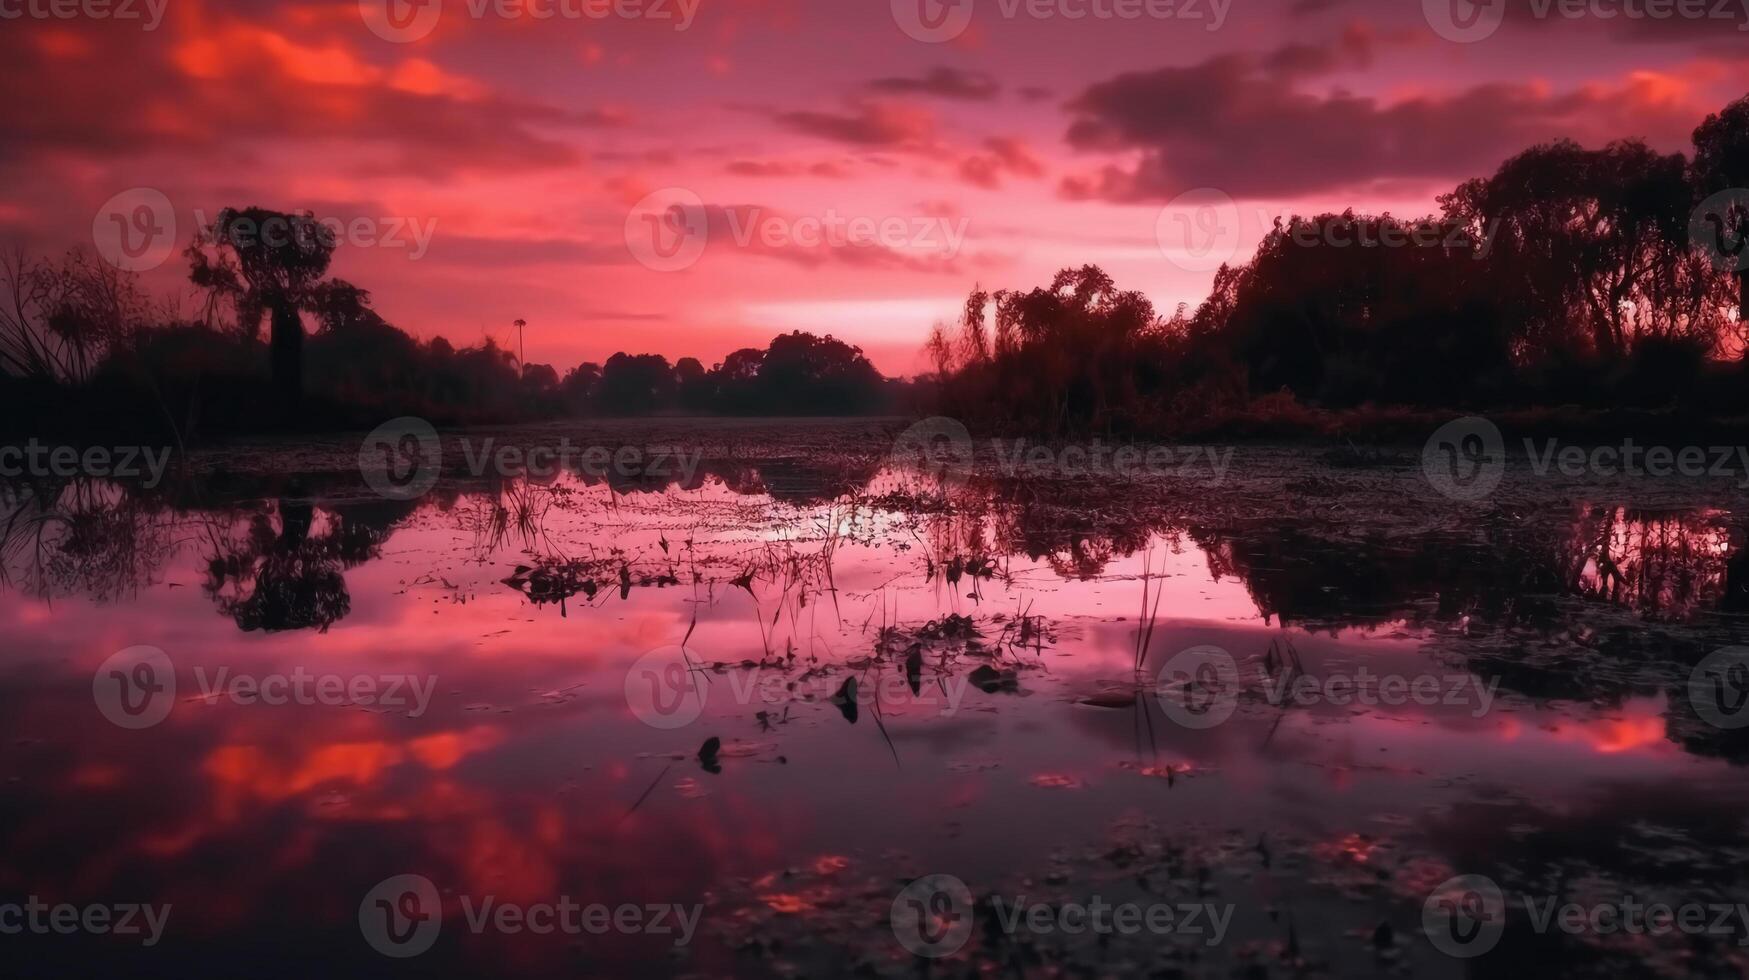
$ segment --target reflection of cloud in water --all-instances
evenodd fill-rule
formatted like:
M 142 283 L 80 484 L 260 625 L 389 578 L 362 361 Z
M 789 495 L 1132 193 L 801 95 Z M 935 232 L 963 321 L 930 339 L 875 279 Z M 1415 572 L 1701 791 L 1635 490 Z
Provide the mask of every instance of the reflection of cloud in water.
M 1640 649 L 1682 667 L 1649 631 L 1736 608 L 1744 536 L 1725 511 L 1652 512 L 1564 505 L 1535 518 L 1487 516 L 1471 527 L 1383 536 L 1268 508 L 1199 516 L 1202 499 L 1171 507 L 1083 502 L 1067 487 L 973 478 L 927 506 L 872 458 L 835 465 L 798 453 L 706 463 L 701 481 L 555 479 L 445 485 L 418 503 L 388 503 L 361 496 L 344 475 L 223 479 L 153 495 L 89 482 L 54 488 L 51 505 L 12 495 L 0 515 L 7 583 L 0 606 L 21 651 L 0 676 L 0 734 L 19 747 L 2 806 L 12 817 L 0 855 L 17 883 L 154 892 L 220 943 L 304 958 L 357 945 L 354 896 L 388 875 L 420 869 L 447 890 L 522 899 L 694 900 L 729 880 L 763 881 L 766 915 L 827 915 L 819 895 L 772 872 L 834 853 L 861 866 L 895 850 L 996 869 L 1027 865 L 1095 814 L 1172 813 L 1175 839 L 1207 826 L 1244 830 L 1245 841 L 1304 831 L 1351 863 L 1388 863 L 1377 815 L 1399 813 L 1425 858 L 1528 857 L 1496 808 L 1467 806 L 1476 796 L 1523 801 L 1526 828 L 1608 819 L 1599 786 L 1666 797 L 1629 800 L 1614 816 L 1698 821 L 1701 847 L 1724 848 L 1725 809 L 1740 743 L 1693 720 L 1665 677 L 1632 675 L 1611 640 L 1627 628 L 1650 637 Z M 1016 693 L 968 691 L 957 715 L 893 704 L 883 731 L 808 697 L 786 701 L 789 717 L 762 730 L 753 704 L 714 699 L 697 725 L 669 734 L 642 727 L 622 701 L 623 667 L 650 648 L 686 641 L 699 660 L 732 664 L 791 654 L 828 689 L 859 670 L 868 685 L 896 664 L 865 664 L 881 626 L 971 615 L 993 640 L 1022 611 L 1049 624 L 1050 641 L 984 658 L 1019 673 Z M 1285 633 L 1317 676 L 1363 664 L 1400 673 L 1473 667 L 1512 700 L 1481 719 L 1455 709 L 1248 706 L 1210 732 L 1176 729 L 1151 696 L 1104 709 L 1080 701 L 1091 688 L 1135 682 L 1131 670 L 1144 566 L 1164 595 L 1149 662 L 1194 643 L 1219 642 L 1249 666 Z M 430 714 L 184 702 L 149 737 L 65 719 L 90 717 L 89 671 L 114 649 L 149 640 L 173 649 L 180 669 L 436 674 Z M 611 584 L 559 611 L 501 583 L 518 564 L 583 562 Z M 571 955 L 563 945 L 469 941 L 450 950 L 459 966 L 549 967 Z M 714 735 L 725 745 L 720 775 L 695 764 L 700 742 Z M 1644 869 L 1598 847 L 1591 860 L 1630 881 Z M 276 914 L 298 927 L 265 940 L 242 930 Z M 603 945 L 587 965 L 608 970 L 635 957 Z M 985 661 L 961 655 L 953 680 Z M 1577 666 L 1537 658 L 1555 646 Z

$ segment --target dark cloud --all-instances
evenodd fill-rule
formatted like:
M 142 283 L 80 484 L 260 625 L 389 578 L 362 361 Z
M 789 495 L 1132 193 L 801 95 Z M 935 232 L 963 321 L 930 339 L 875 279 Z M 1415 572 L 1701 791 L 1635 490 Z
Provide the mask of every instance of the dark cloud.
M 1699 116 L 1665 80 L 1637 75 L 1616 89 L 1595 85 L 1561 94 L 1534 83 L 1490 83 L 1439 96 L 1419 96 L 1390 103 L 1337 90 L 1315 94 L 1296 88 L 1296 77 L 1322 64 L 1339 64 L 1340 53 L 1283 55 L 1284 49 L 1262 55 L 1225 54 L 1191 66 L 1127 73 L 1090 87 L 1070 103 L 1069 144 L 1081 150 L 1141 156 L 1132 166 L 1109 165 L 1091 175 L 1066 179 L 1061 188 L 1067 196 L 1127 200 L 1163 200 L 1189 189 L 1214 186 L 1236 197 L 1289 196 L 1360 187 L 1387 181 L 1442 181 L 1485 173 L 1509 155 L 1537 143 L 1566 135 L 1594 145 L 1615 138 L 1644 137 L 1661 144 L 1680 144 Z
M 1342 70 L 1360 70 L 1371 66 L 1378 41 L 1373 31 L 1363 22 L 1357 22 L 1342 32 L 1334 43 L 1325 44 L 1290 43 L 1272 51 L 1261 57 L 1261 65 L 1266 71 L 1283 76 L 1315 76 Z
M 934 121 L 930 114 L 918 108 L 884 102 L 864 102 L 854 106 L 846 113 L 795 111 L 778 113 L 775 118 L 778 123 L 792 130 L 817 137 L 860 146 L 902 148 L 927 141 L 933 135 Z
M 1557 30 L 1570 40 L 1579 32 L 1603 33 L 1618 41 L 1649 43 L 1685 43 L 1715 41 L 1749 42 L 1749 12 L 1741 0 L 1671 0 L 1670 4 L 1610 2 L 1572 5 L 1571 0 L 1491 0 L 1503 4 L 1507 28 Z M 1597 16 L 1606 10 L 1614 12 L 1612 16 Z
M 902 94 L 914 94 L 961 100 L 986 101 L 994 99 L 1001 91 L 1001 86 L 992 75 L 980 72 L 968 72 L 949 67 L 936 67 L 921 77 L 890 77 L 875 80 L 869 83 L 869 88 L 880 92 Z

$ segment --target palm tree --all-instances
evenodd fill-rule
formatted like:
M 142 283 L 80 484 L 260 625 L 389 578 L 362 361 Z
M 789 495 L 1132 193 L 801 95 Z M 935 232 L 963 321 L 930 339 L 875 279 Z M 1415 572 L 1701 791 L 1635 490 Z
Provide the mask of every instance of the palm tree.
M 303 330 L 301 312 L 312 307 L 319 294 L 318 286 L 329 265 L 336 243 L 333 231 L 307 212 L 285 213 L 257 207 L 243 209 L 223 208 L 209 228 L 202 229 L 186 251 L 191 263 L 191 281 L 209 291 L 208 312 L 209 321 L 217 305 L 227 301 L 236 309 L 239 330 L 258 337 L 263 316 L 269 315 L 272 381 L 282 410 L 289 415 L 299 407 L 303 391 Z

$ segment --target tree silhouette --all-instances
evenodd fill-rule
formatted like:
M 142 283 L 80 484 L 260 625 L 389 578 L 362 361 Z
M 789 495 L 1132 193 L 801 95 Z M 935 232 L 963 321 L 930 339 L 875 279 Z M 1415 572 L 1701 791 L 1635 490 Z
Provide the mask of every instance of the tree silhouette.
M 1660 155 L 1638 141 L 1618 142 L 1594 151 L 1567 140 L 1532 148 L 1507 161 L 1492 177 L 1470 180 L 1440 199 L 1449 218 L 1463 224 L 1486 248 L 1491 277 L 1518 323 L 1520 339 L 1535 347 L 1570 348 L 1583 338 L 1593 353 L 1609 361 L 1626 355 L 1637 338 L 1683 332 L 1705 296 L 1704 273 L 1698 276 L 1687 236 L 1692 199 L 1681 154 Z
M 215 302 L 228 300 L 236 310 L 238 328 L 247 335 L 258 336 L 263 315 L 271 317 L 270 358 L 274 386 L 281 410 L 289 414 L 299 408 L 303 394 L 303 327 L 300 314 L 319 298 L 318 283 L 328 268 L 336 243 L 333 231 L 307 212 L 287 213 L 254 207 L 243 209 L 223 208 L 209 227 L 201 230 L 186 252 L 191 264 L 191 281 L 209 291 L 209 317 Z
M 1697 192 L 1704 198 L 1720 192 L 1749 189 L 1749 95 L 1734 102 L 1717 114 L 1709 115 L 1692 135 L 1696 151 L 1692 172 Z M 1712 216 L 1716 248 L 1737 258 L 1738 314 L 1739 321 L 1749 324 L 1749 261 L 1741 253 L 1749 243 L 1749 190 L 1745 190 L 1726 214 Z
M 1051 434 L 1129 426 L 1138 419 L 1137 372 L 1155 373 L 1164 359 L 1162 324 L 1149 301 L 1140 292 L 1119 290 L 1106 272 L 1092 265 L 1059 271 L 1048 288 L 988 293 L 974 289 L 966 303 L 957 345 L 949 351 L 950 362 L 962 369 L 961 402 L 953 408 L 972 417 L 988 415 L 991 406 L 1001 404 L 1008 421 Z M 988 306 L 993 329 L 985 325 Z

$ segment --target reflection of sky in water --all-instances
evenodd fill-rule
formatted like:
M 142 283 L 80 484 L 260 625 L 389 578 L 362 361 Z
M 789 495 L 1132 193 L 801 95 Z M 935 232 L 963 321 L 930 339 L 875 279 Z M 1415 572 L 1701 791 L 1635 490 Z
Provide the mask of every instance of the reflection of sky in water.
M 288 536 L 285 507 L 138 515 L 158 550 L 131 588 L 93 596 L 69 586 L 46 599 L 26 586 L 68 575 L 13 547 L 0 612 L 10 634 L 0 685 L 0 730 L 9 744 L 0 889 L 68 898 L 173 901 L 179 913 L 164 955 L 263 942 L 293 965 L 327 951 L 357 956 L 356 899 L 380 878 L 417 869 L 450 891 L 517 901 L 703 901 L 725 882 L 823 862 L 877 872 L 940 870 L 989 881 L 1122 814 L 1141 812 L 1176 827 L 1303 835 L 1348 856 L 1396 838 L 1440 854 L 1450 842 L 1427 831 L 1477 799 L 1511 800 L 1563 811 L 1624 788 L 1688 798 L 1696 787 L 1737 781 L 1727 761 L 1687 754 L 1665 731 L 1669 692 L 1645 688 L 1613 701 L 1537 704 L 1503 687 L 1495 710 L 1477 718 L 1473 704 L 1368 706 L 1244 704 L 1232 722 L 1204 732 L 1176 728 L 1149 696 L 1119 709 L 1078 703 L 1088 694 L 1135 685 L 1131 669 L 1144 566 L 1162 593 L 1150 667 L 1184 646 L 1217 643 L 1254 671 L 1272 640 L 1291 637 L 1306 674 L 1440 672 L 1428 645 L 1459 630 L 1456 619 L 1427 618 L 1421 578 L 1347 625 L 1281 630 L 1304 617 L 1282 606 L 1318 583 L 1286 582 L 1256 540 L 1169 529 L 1116 529 L 1136 550 L 1077 534 L 1032 557 L 1014 552 L 1014 519 L 995 506 L 955 519 L 909 516 L 866 503 L 782 504 L 722 487 L 626 495 L 567 482 L 528 497 L 539 518 L 524 523 L 468 496 L 362 531 L 345 503 L 317 504 Z M 853 726 L 821 700 L 735 703 L 732 667 L 716 675 L 703 719 L 673 732 L 636 720 L 622 696 L 625 667 L 646 650 L 681 642 L 704 664 L 797 654 L 786 675 L 866 658 L 883 621 L 918 625 L 951 613 L 978 616 L 989 637 L 1021 611 L 1048 623 L 1049 642 L 1020 652 L 1019 693 L 960 688 L 959 711 L 898 695 Z M 1709 515 L 1653 518 L 1584 511 L 1554 572 L 1587 593 L 1669 609 L 1704 607 L 1722 592 L 1730 540 Z M 435 676 L 435 696 L 425 715 L 352 707 L 245 705 L 200 699 L 195 672 L 291 673 Z M 276 554 L 338 573 L 348 601 L 326 630 L 243 631 L 230 607 L 260 587 L 249 571 Z M 91 705 L 91 671 L 114 651 L 140 643 L 168 650 L 178 666 L 179 702 L 167 722 L 138 734 L 108 726 Z M 500 581 L 516 566 L 552 554 L 604 561 L 601 593 L 538 606 Z M 566 945 L 446 937 L 453 963 L 523 968 L 570 961 Z M 597 967 L 653 954 L 648 937 L 599 944 L 578 961 Z M 993 558 L 997 575 L 947 582 L 950 561 L 971 556 Z M 804 914 L 816 900 L 772 884 L 765 903 L 779 914 Z M 722 775 L 704 773 L 692 756 L 708 735 L 723 739 Z M 674 584 L 616 587 L 622 557 L 635 583 L 671 570 Z M 1470 829 L 1472 854 L 1493 847 L 1486 820 Z M 1601 584 L 1602 559 L 1629 588 Z M 893 667 L 860 666 L 865 681 Z M 243 556 L 215 573 L 214 557 Z M 284 925 L 262 940 L 260 922 Z

